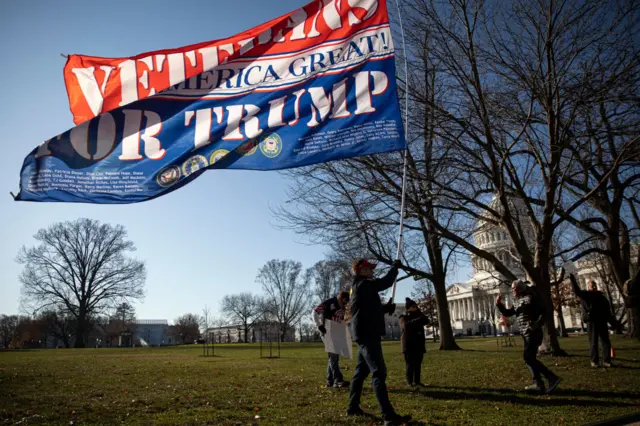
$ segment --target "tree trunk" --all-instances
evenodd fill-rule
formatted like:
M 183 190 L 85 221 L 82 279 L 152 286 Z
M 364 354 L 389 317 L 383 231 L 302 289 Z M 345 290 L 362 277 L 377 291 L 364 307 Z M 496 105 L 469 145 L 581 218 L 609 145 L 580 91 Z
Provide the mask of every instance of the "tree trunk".
M 431 203 L 427 203 L 428 211 L 426 241 L 427 250 L 433 273 L 433 284 L 437 307 L 437 314 L 440 332 L 440 350 L 458 350 L 462 349 L 456 343 L 452 327 L 446 292 L 446 272 L 441 249 L 440 241 L 435 231 L 436 220 L 433 207 Z
M 629 336 L 636 339 L 640 340 L 640 306 L 636 305 L 631 307 L 628 311 Z
M 551 354 L 554 356 L 569 356 L 561 347 L 558 337 L 556 333 L 554 317 L 554 310 L 551 292 L 550 277 L 548 268 L 542 267 L 536 267 L 535 276 L 528 276 L 535 285 L 536 290 L 546 307 L 545 312 L 545 329 L 547 333 Z M 539 265 L 549 265 L 549 259 L 538 251 L 535 262 Z
M 628 310 L 629 336 L 636 339 L 640 340 L 640 276 L 637 271 L 633 279 L 627 281 L 625 285 L 627 294 L 627 296 L 623 298 L 624 303 Z
M 86 318 L 86 313 L 81 306 L 77 320 L 77 324 L 75 336 L 75 341 L 74 348 L 85 348 L 85 340 Z
M 554 317 L 554 311 L 552 308 L 553 306 L 550 293 L 546 291 L 546 295 L 543 298 L 543 302 L 546 303 L 548 308 L 551 307 L 551 309 L 546 309 L 546 316 L 545 321 L 546 329 L 548 336 L 551 353 L 554 356 L 566 356 L 568 355 L 561 347 L 556 333 Z
M 244 343 L 248 343 L 248 336 L 249 328 L 247 323 L 245 323 L 244 330 Z
M 448 304 L 446 296 L 446 288 L 444 279 L 440 277 L 436 277 L 433 282 L 436 301 L 438 309 L 438 321 L 440 333 L 440 350 L 458 350 L 462 349 L 456 343 L 451 324 L 450 314 L 448 308 Z
M 563 337 L 568 337 L 568 334 L 566 330 L 566 327 L 563 315 L 562 307 L 563 306 L 559 304 L 558 308 L 556 309 L 556 313 L 558 317 L 558 327 L 560 331 L 560 336 Z

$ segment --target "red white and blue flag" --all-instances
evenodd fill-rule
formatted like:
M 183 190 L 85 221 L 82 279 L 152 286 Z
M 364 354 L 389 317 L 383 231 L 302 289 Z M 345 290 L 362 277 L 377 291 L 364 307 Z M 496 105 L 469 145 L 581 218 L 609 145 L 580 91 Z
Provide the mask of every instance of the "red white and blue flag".
M 385 0 L 317 0 L 291 13 L 229 38 L 174 49 L 154 51 L 127 58 L 105 58 L 76 55 L 69 56 L 64 73 L 72 113 L 77 126 L 43 143 L 28 155 L 23 164 L 18 200 L 105 203 L 131 203 L 151 199 L 179 188 L 209 169 L 278 170 L 363 155 L 406 149 L 395 83 L 394 50 Z

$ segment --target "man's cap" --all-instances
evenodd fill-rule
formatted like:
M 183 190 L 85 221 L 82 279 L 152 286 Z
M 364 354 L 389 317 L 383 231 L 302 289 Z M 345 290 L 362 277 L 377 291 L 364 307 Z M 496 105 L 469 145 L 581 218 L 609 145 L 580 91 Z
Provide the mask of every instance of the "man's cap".
M 361 269 L 365 267 L 369 267 L 371 269 L 375 269 L 377 265 L 370 262 L 366 259 L 359 259 L 353 262 L 353 269 L 354 273 L 356 273 Z
M 406 299 L 405 297 L 405 306 L 407 309 L 411 307 L 412 306 L 416 306 L 417 308 L 417 303 L 413 300 L 407 297 Z

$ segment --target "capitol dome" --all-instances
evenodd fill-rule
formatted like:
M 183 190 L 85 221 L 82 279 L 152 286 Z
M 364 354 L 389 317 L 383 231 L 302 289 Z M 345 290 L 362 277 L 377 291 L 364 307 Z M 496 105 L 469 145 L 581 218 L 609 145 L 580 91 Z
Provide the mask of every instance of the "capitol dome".
M 518 275 L 523 274 L 517 266 L 517 258 L 510 238 L 506 230 L 503 226 L 494 224 L 499 219 L 487 211 L 482 216 L 487 218 L 491 217 L 491 221 L 479 219 L 476 228 L 474 235 L 475 245 L 479 248 L 490 252 Z M 509 197 L 509 212 L 519 223 L 530 245 L 533 241 L 533 230 L 529 221 L 526 210 L 526 205 L 522 199 L 514 197 Z M 495 273 L 493 265 L 488 261 L 472 254 L 471 259 L 473 268 L 474 278 L 478 280 L 484 279 L 477 274 L 491 276 Z M 503 211 L 503 206 L 499 199 L 494 195 L 489 205 L 490 209 L 495 211 L 500 215 Z
M 521 198 L 509 196 L 508 199 L 509 207 L 509 211 L 512 216 L 515 215 L 518 222 L 519 220 L 522 227 L 523 227 L 529 224 L 526 205 Z M 497 217 L 488 211 L 485 210 L 481 215 L 481 218 L 478 222 L 476 230 L 479 230 L 486 226 L 494 226 L 493 222 L 498 221 L 500 217 Z M 494 195 L 488 206 L 489 209 L 494 211 L 500 216 L 503 212 L 503 207 L 501 202 L 497 195 Z

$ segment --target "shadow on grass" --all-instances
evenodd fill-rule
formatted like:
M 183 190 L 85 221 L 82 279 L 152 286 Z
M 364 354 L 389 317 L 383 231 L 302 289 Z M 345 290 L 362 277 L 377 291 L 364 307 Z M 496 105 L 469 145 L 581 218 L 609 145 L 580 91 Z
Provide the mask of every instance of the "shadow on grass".
M 640 399 L 640 392 L 616 391 L 616 392 L 592 390 L 580 389 L 564 389 L 560 387 L 554 391 L 552 395 L 575 396 L 579 396 L 597 398 L 619 398 Z M 506 393 L 511 394 L 518 392 L 508 388 L 492 388 L 470 387 L 435 386 L 425 389 L 445 389 L 455 391 L 488 392 Z
M 613 359 L 614 364 L 617 360 L 618 361 L 633 363 L 640 363 L 640 360 L 636 359 L 632 359 L 620 358 L 617 357 Z
M 640 363 L 640 360 L 636 359 L 631 359 L 615 357 L 612 361 L 614 363 L 614 367 L 621 367 L 618 365 L 616 365 L 616 362 L 638 363 Z M 590 359 L 590 355 L 588 353 L 585 355 L 571 354 L 570 357 L 575 358 L 583 358 Z M 628 368 L 634 368 L 632 367 L 625 367 Z
M 640 366 L 636 367 L 620 365 L 618 364 L 614 364 L 612 368 L 615 369 L 625 369 L 636 370 L 640 370 Z
M 353 416 L 354 419 L 360 419 L 367 420 L 371 424 L 383 423 L 384 421 L 382 418 L 370 413 L 364 413 L 363 415 L 357 416 Z M 426 426 L 427 423 L 414 419 L 404 424 L 406 425 L 417 426 Z
M 578 406 L 612 406 L 621 407 L 638 406 L 634 403 L 616 402 L 608 400 L 604 401 L 591 399 L 585 400 L 581 400 L 562 398 L 556 396 L 583 396 L 599 398 L 612 397 L 618 398 L 622 397 L 633 398 L 639 398 L 640 394 L 624 392 L 617 393 L 613 392 L 605 392 L 578 390 L 558 390 L 554 392 L 552 399 L 542 399 L 518 395 L 511 389 L 473 388 L 447 387 L 430 387 L 417 390 L 407 389 L 397 389 L 391 393 L 420 395 L 434 399 L 451 400 L 467 400 L 472 399 L 484 401 L 499 402 L 505 402 L 523 405 L 550 406 L 565 406 L 569 405 Z
M 507 352 L 496 349 L 492 350 L 488 349 L 478 349 L 464 348 L 460 350 L 463 352 L 477 352 L 494 353 Z

